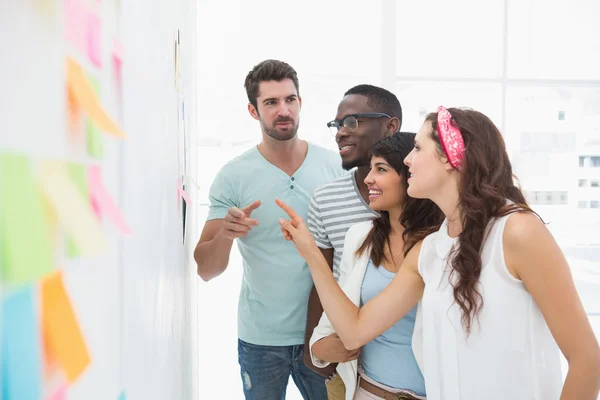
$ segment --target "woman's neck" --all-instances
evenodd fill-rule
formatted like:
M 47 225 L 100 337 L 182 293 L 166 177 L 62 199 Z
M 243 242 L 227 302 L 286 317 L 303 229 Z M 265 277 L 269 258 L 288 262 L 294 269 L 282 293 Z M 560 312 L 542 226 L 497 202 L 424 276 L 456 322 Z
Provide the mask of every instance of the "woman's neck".
M 403 225 L 401 224 L 400 219 L 402 211 L 401 209 L 396 209 L 392 210 L 389 210 L 388 213 L 391 230 L 390 233 L 392 235 L 397 235 L 402 236 L 402 235 L 404 231 L 405 230 Z
M 457 237 L 462 232 L 463 226 L 463 218 L 461 210 L 458 189 L 455 187 L 444 190 L 436 199 L 432 199 L 438 206 L 444 214 L 447 220 L 447 232 L 450 237 Z

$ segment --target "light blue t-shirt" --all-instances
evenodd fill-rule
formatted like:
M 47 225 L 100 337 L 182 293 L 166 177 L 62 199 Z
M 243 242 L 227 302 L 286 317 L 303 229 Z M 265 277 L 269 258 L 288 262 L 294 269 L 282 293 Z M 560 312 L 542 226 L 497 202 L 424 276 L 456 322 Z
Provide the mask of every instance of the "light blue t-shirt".
M 412 338 L 416 317 L 417 305 L 403 318 L 382 334 L 362 347 L 360 355 L 360 364 L 368 377 L 384 385 L 397 389 L 413 390 L 417 395 L 425 396 L 425 388 L 424 379 L 413 353 L 412 346 Z M 361 304 L 365 304 L 379 294 L 394 278 L 395 274 L 382 267 L 377 267 L 369 260 L 361 289 Z
M 284 346 L 304 343 L 308 299 L 313 282 L 308 266 L 293 244 L 284 240 L 278 218 L 290 219 L 274 201 L 279 198 L 294 209 L 300 216 L 306 219 L 310 199 L 316 187 L 336 179 L 345 173 L 341 166 L 341 159 L 338 153 L 309 143 L 306 158 L 298 170 L 291 177 L 266 160 L 256 146 L 227 163 L 216 176 L 209 193 L 210 205 L 207 220 L 224 218 L 231 207 L 242 208 L 257 200 L 261 201 L 261 206 L 252 212 L 251 217 L 260 222 L 246 236 L 236 241 L 243 260 L 243 277 L 238 306 L 238 337 L 243 341 L 259 345 Z

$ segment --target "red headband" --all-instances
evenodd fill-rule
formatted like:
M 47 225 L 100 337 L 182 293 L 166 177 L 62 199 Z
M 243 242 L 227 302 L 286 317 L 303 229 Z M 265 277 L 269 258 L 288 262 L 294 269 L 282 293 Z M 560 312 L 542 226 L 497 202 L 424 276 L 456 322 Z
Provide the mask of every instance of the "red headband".
M 442 106 L 439 106 L 437 110 L 437 130 L 441 145 L 446 155 L 451 166 L 460 171 L 461 170 L 464 158 L 465 147 L 462 135 L 459 129 L 452 120 L 452 117 L 448 110 Z

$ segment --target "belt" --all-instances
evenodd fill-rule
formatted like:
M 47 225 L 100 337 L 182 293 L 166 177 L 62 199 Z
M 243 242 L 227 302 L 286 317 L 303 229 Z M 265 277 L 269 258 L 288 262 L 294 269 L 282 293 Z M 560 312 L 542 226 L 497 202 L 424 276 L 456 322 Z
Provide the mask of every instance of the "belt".
M 419 399 L 406 392 L 398 393 L 394 393 L 390 392 L 371 383 L 363 379 L 359 378 L 359 386 L 367 391 L 372 394 L 381 398 L 385 400 L 419 400 Z

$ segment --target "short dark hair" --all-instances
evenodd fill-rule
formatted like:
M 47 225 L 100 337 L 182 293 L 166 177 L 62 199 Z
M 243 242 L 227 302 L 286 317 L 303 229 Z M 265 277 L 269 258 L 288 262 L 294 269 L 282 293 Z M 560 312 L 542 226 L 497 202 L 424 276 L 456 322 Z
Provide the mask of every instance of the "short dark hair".
M 267 59 L 254 66 L 252 70 L 246 76 L 244 85 L 246 90 L 249 102 L 256 108 L 259 89 L 259 84 L 264 81 L 269 81 L 273 80 L 279 82 L 285 79 L 290 79 L 293 81 L 299 96 L 299 84 L 296 70 L 285 62 L 272 59 Z
M 402 125 L 402 107 L 396 95 L 386 89 L 372 85 L 366 84 L 362 84 L 353 87 L 346 92 L 343 96 L 352 95 L 361 95 L 368 98 L 368 104 L 377 112 L 381 112 L 397 118 L 399 121 L 399 131 Z

